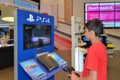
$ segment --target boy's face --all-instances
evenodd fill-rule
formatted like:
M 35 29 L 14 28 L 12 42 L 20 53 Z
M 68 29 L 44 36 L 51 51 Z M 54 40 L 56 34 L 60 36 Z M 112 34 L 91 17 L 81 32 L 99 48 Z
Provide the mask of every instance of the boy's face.
M 90 38 L 90 32 L 86 27 L 84 33 L 84 34 L 88 40 L 92 40 Z

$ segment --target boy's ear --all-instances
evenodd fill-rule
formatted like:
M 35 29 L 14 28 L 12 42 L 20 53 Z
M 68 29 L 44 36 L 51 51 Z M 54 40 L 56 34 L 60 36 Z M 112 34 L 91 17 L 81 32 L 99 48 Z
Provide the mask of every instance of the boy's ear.
M 92 29 L 90 32 L 90 35 L 95 36 L 95 33 Z

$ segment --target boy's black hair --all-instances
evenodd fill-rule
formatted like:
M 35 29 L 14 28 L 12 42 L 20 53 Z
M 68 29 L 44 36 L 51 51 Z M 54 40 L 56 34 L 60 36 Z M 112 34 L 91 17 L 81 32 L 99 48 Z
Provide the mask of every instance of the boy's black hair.
M 103 31 L 103 23 L 98 19 L 91 19 L 93 20 L 89 20 L 85 25 L 85 26 L 89 31 L 93 30 L 95 33 L 95 35 L 99 37 L 101 33 L 102 35 Z

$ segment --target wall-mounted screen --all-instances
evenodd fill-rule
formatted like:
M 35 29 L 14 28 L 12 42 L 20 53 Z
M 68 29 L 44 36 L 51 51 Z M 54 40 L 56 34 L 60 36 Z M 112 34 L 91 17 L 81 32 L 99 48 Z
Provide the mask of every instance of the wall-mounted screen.
M 96 18 L 100 19 L 103 23 L 104 28 L 120 28 L 120 2 L 91 2 L 89 3 L 85 3 L 85 11 L 84 9 L 85 13 L 84 11 L 85 14 L 84 19 L 86 23 L 89 19 L 90 20 Z
M 24 46 L 23 44 L 25 50 L 26 49 L 37 48 L 41 47 L 46 46 L 51 44 L 51 40 L 52 36 L 51 37 L 52 33 L 52 28 L 51 30 L 52 27 L 48 25 L 43 25 L 29 24 L 25 24 L 23 25 L 24 27 L 24 32 L 23 30 L 24 34 L 23 32 L 24 40 Z

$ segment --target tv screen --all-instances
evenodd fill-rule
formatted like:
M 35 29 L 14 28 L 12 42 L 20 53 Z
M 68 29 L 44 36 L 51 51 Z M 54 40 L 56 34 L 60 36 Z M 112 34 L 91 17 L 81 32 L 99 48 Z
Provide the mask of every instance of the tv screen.
M 48 25 L 43 25 L 29 24 L 25 24 L 23 25 L 24 27 L 24 34 L 23 32 L 24 38 L 24 49 L 38 48 L 41 47 L 48 45 L 52 44 L 51 43 L 51 42 L 52 28 L 51 30 L 52 27 Z
M 90 41 L 85 37 L 87 36 L 82 36 L 82 40 L 85 42 L 86 42 Z M 106 36 L 101 36 L 100 35 L 99 40 L 103 42 L 103 38 Z
M 106 47 L 106 36 L 100 36 L 99 39 Z M 85 42 L 90 45 L 91 45 L 90 41 L 85 37 L 87 36 L 82 36 L 83 43 L 84 42 Z
M 85 14 L 84 19 L 86 23 L 89 19 L 90 20 L 94 18 L 97 18 L 101 20 L 103 23 L 104 28 L 120 28 L 120 2 L 88 2 L 90 3 L 85 3 L 85 11 L 84 9 L 85 13 L 84 11 Z
M 0 30 L 0 38 L 4 38 L 3 39 L 7 38 L 7 36 L 9 33 L 9 27 L 1 27 Z

